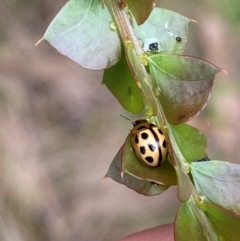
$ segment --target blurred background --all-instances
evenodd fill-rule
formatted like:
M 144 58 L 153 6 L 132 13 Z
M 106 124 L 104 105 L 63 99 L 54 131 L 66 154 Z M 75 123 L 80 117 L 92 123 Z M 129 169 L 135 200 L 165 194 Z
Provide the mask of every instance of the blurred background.
M 177 188 L 173 187 L 157 197 L 144 197 L 110 179 L 102 180 L 113 158 L 125 139 L 132 124 L 118 116 L 122 114 L 133 119 L 137 118 L 125 112 L 107 89 L 101 84 L 102 72 L 92 72 L 84 69 L 58 53 L 46 41 L 35 47 L 35 43 L 40 39 L 51 21 L 67 0 L 20 0 L 0 0 L 0 181 L 0 241 L 27 241 L 44 240 L 59 241 L 63 240 L 78 241 L 105 241 L 116 240 L 127 235 L 144 229 L 173 221 L 179 204 L 177 197 Z M 190 24 L 186 54 L 192 55 L 205 59 L 226 70 L 229 74 L 218 73 L 212 97 L 206 109 L 190 123 L 205 133 L 209 138 L 209 158 L 239 162 L 240 150 L 240 128 L 239 124 L 240 116 L 240 73 L 239 69 L 240 59 L 240 2 L 233 0 L 185 0 L 175 1 L 163 0 L 157 5 L 180 13 L 199 22 Z

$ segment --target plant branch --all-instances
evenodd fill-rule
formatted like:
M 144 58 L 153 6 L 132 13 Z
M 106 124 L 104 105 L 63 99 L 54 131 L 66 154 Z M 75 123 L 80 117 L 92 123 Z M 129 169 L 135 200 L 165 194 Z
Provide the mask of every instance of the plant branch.
M 176 142 L 174 142 L 174 138 L 161 106 L 161 105 L 157 98 L 155 97 L 152 86 L 152 80 L 145 67 L 146 63 L 146 54 L 143 50 L 141 44 L 136 36 L 130 21 L 128 12 L 126 8 L 122 8 L 117 2 L 116 0 L 106 0 L 109 5 L 115 21 L 121 38 L 125 48 L 126 56 L 135 78 L 139 83 L 142 90 L 145 103 L 146 107 L 146 116 L 154 115 L 158 125 L 164 130 L 164 133 L 169 144 L 169 152 L 173 165 L 180 173 L 178 176 L 182 174 L 188 179 L 187 173 L 183 164 L 183 162 L 179 161 L 175 153 L 181 153 L 177 146 L 172 144 Z
M 217 241 L 219 240 L 216 234 L 212 225 L 208 219 L 205 213 L 198 207 L 202 204 L 199 202 L 201 202 L 198 195 L 195 191 L 193 191 L 193 194 L 188 201 L 189 207 L 192 211 L 192 212 L 196 217 L 198 221 L 199 221 L 203 228 L 205 235 L 209 241 Z M 197 202 L 196 198 L 199 199 Z M 197 196 L 195 195 L 197 194 Z
M 129 63 L 131 69 L 138 82 L 140 87 L 142 90 L 145 103 L 146 109 L 147 114 L 152 115 L 156 115 L 157 105 L 154 96 L 150 87 L 151 83 L 151 77 L 147 72 L 143 62 L 144 56 L 145 54 L 140 44 L 138 39 L 135 34 L 129 19 L 129 16 L 126 8 L 121 8 L 115 0 L 107 0 L 111 9 L 113 16 L 118 28 L 122 42 L 125 48 L 126 57 Z M 161 119 L 163 118 L 159 116 Z

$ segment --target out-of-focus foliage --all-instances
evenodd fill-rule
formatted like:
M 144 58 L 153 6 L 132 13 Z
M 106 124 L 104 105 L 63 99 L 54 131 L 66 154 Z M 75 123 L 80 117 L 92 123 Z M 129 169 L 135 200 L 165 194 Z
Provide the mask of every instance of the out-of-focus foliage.
M 215 3 L 221 3 L 218 6 L 218 8 L 221 14 L 227 18 L 229 22 L 237 27 L 239 22 L 240 22 L 240 14 L 239 16 L 240 8 L 240 4 L 234 0 L 221 0 L 217 2 L 217 0 L 215 0 Z

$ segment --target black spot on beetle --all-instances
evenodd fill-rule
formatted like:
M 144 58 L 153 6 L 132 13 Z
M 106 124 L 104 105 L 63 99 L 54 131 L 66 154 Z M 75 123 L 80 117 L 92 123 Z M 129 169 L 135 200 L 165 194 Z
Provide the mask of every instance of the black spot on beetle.
M 165 138 L 162 144 L 162 145 L 165 149 L 167 146 L 166 140 Z
M 157 147 L 151 144 L 148 144 L 149 149 L 153 152 L 154 152 L 154 151 L 156 148 Z
M 140 149 L 141 154 L 143 154 L 143 156 L 146 152 L 146 150 L 144 146 L 141 146 Z
M 141 137 L 146 140 L 148 138 L 148 134 L 144 132 L 142 134 L 141 132 Z
M 163 131 L 162 133 L 161 129 L 158 129 L 158 132 L 162 135 L 163 135 Z
M 144 159 L 149 163 L 153 163 L 154 159 L 151 157 L 149 156 Z
M 135 143 L 138 144 L 139 142 L 138 136 L 136 134 L 135 139 Z

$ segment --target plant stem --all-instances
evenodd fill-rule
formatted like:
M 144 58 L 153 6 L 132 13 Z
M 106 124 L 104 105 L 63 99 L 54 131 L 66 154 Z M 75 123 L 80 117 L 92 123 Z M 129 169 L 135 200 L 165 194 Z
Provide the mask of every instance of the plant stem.
M 150 87 L 151 83 L 151 77 L 147 72 L 142 60 L 145 53 L 144 52 L 140 44 L 138 39 L 135 34 L 129 19 L 128 13 L 127 13 L 126 9 L 121 8 L 115 0 L 107 0 L 111 9 L 113 16 L 118 28 L 119 33 L 125 48 L 126 57 L 129 63 L 129 65 L 135 78 L 139 84 L 142 90 L 146 108 L 146 113 L 152 115 L 156 115 L 157 106 L 155 101 L 154 96 Z
M 128 13 L 126 8 L 120 7 L 116 0 L 105 0 L 108 4 L 112 13 L 114 19 L 118 28 L 119 33 L 125 48 L 126 56 L 133 74 L 136 80 L 140 85 L 143 95 L 145 103 L 146 109 L 146 116 L 154 115 L 158 125 L 163 129 L 164 133 L 169 144 L 169 154 L 170 154 L 172 163 L 176 170 L 178 177 L 183 179 L 184 187 L 179 187 L 179 196 L 180 200 L 185 201 L 189 198 L 191 194 L 191 189 L 192 185 L 182 161 L 178 160 L 177 156 L 180 152 L 177 145 L 174 140 L 174 138 L 161 106 L 159 101 L 154 94 L 152 86 L 152 80 L 145 67 L 144 62 L 144 57 L 146 54 L 143 50 L 130 22 Z M 186 188 L 186 184 L 190 189 L 190 190 L 186 195 L 182 195 L 182 194 Z
M 190 208 L 197 219 L 202 226 L 204 231 L 205 237 L 206 235 L 207 240 L 212 241 L 217 241 L 219 240 L 213 228 L 211 223 L 204 212 L 199 208 L 199 202 L 201 202 L 196 190 L 194 190 L 192 195 L 188 202 Z

